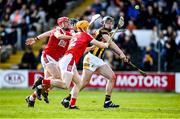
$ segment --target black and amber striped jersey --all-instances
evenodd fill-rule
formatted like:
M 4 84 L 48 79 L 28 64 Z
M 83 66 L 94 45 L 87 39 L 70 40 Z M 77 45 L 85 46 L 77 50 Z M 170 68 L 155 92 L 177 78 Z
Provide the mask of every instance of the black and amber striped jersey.
M 104 42 L 104 40 L 102 36 L 103 35 L 105 34 L 110 35 L 111 30 L 107 29 L 102 27 L 103 28 L 101 28 L 95 32 L 95 39 L 99 41 Z M 105 48 L 103 48 L 95 47 L 94 50 L 89 51 L 94 55 L 102 59 L 103 53 L 104 55 Z

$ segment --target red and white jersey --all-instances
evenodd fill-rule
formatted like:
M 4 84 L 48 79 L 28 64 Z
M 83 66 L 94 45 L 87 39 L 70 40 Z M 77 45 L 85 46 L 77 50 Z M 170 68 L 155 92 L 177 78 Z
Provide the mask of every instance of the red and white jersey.
M 53 28 L 55 29 L 53 29 L 51 34 L 47 45 L 43 51 L 43 53 L 47 54 L 57 61 L 64 55 L 66 50 L 67 50 L 69 43 L 70 40 L 68 39 L 57 39 L 54 35 L 55 32 L 59 32 L 61 34 L 68 35 L 72 36 L 71 35 L 70 31 L 65 31 L 60 28 L 57 26 L 55 27 Z
M 73 36 L 70 41 L 68 48 L 68 49 L 65 54 L 67 54 L 71 53 L 73 56 L 74 61 L 75 59 L 76 65 L 79 61 L 79 60 L 83 54 L 85 50 L 88 45 L 93 39 L 93 37 L 89 34 L 85 32 L 79 32 L 74 35 Z

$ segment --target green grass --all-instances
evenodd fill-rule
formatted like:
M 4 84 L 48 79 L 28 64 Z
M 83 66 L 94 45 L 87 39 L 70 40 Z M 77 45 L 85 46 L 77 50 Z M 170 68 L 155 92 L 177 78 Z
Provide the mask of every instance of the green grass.
M 0 89 L 0 118 L 92 118 L 148 118 L 180 118 L 180 94 L 170 93 L 165 93 L 133 92 L 122 92 L 114 91 L 113 94 L 112 100 L 116 103 L 121 105 L 121 107 L 117 109 L 105 109 L 102 107 L 104 100 L 104 91 L 85 91 L 81 92 L 79 96 L 76 104 L 80 106 L 80 110 L 71 110 L 63 108 L 60 104 L 60 100 L 67 94 L 67 91 L 61 90 L 52 90 L 49 96 L 50 100 L 50 104 L 46 104 L 42 101 L 37 100 L 34 108 L 28 108 L 25 102 L 25 97 L 30 94 L 33 90 L 23 89 Z

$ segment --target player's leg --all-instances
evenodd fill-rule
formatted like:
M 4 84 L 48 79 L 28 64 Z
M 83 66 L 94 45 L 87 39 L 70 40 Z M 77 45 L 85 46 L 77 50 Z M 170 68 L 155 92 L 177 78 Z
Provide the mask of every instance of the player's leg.
M 38 88 L 34 91 L 33 92 L 30 96 L 29 95 L 26 99 L 27 104 L 28 102 L 28 107 L 34 107 L 35 102 L 36 98 L 40 99 L 41 101 L 41 89 L 38 89 Z M 49 72 L 48 74 L 48 69 L 47 71 L 45 67 L 44 70 L 44 76 L 47 77 L 51 76 Z M 48 98 L 46 97 L 45 101 L 46 99 L 46 102 L 49 102 Z M 39 93 L 39 94 L 38 95 L 38 93 Z
M 81 78 L 82 82 L 82 85 L 80 90 L 84 89 L 89 83 L 92 76 L 95 71 L 99 66 L 100 65 L 96 62 L 99 62 L 97 57 L 93 55 L 90 53 L 88 53 L 84 58 L 83 62 L 83 66 L 82 79 Z
M 37 99 L 42 100 L 41 98 L 41 94 L 44 93 L 45 89 L 46 91 L 45 87 L 49 87 L 49 85 L 45 86 L 40 85 L 40 86 L 36 88 L 37 98 Z M 44 77 L 50 77 L 51 75 L 46 67 L 44 69 Z M 42 77 L 37 77 L 36 81 L 37 80 L 40 78 L 44 78 Z
M 37 88 L 38 86 L 43 85 L 50 85 L 52 87 L 56 87 L 64 89 L 68 89 L 70 85 L 70 83 L 72 79 L 70 78 L 74 77 L 70 74 L 66 72 L 67 73 L 63 73 L 62 76 L 63 79 L 67 79 L 66 80 L 52 79 L 47 79 L 39 78 L 35 83 L 33 87 Z
M 44 70 L 44 77 L 47 78 L 51 77 L 51 76 L 59 78 L 60 76 L 59 77 L 59 72 L 56 65 L 57 63 L 53 58 L 45 54 L 42 54 L 41 58 L 41 62 L 43 66 Z M 42 92 L 44 97 L 45 97 L 44 99 L 47 104 L 49 102 L 48 97 L 47 98 L 48 93 L 46 89 L 49 88 L 49 85 L 44 86 L 43 88 L 43 92 L 41 91 L 42 87 L 42 85 L 41 85 L 35 89 L 37 90 L 33 92 L 32 95 L 28 96 L 29 97 L 25 99 L 27 100 L 25 101 L 30 102 L 30 101 L 34 103 L 30 103 L 33 105 L 32 108 L 34 105 L 36 97 L 40 100 L 41 100 L 41 94 Z M 42 78 L 43 77 L 38 77 L 37 80 L 41 80 Z M 28 105 L 29 107 L 29 102 Z
M 72 80 L 74 84 L 74 86 L 72 90 L 70 103 L 69 106 L 70 109 L 78 109 L 78 107 L 76 105 L 76 100 L 80 90 L 81 86 L 81 79 L 79 74 L 76 68 L 75 67 L 74 73 L 73 80 Z
M 92 57 L 90 56 L 92 55 L 88 54 L 84 57 L 83 64 L 83 68 L 81 82 L 81 86 L 80 90 L 81 90 L 86 87 L 89 83 L 90 80 L 93 73 L 96 69 L 96 65 L 92 62 L 94 61 L 91 62 Z M 63 101 L 62 99 L 61 103 L 66 109 L 69 105 L 69 103 L 71 98 L 72 92 L 73 94 L 74 86 L 71 91 L 67 97 L 63 98 Z M 94 67 L 91 67 L 92 66 Z
M 49 103 L 48 94 L 49 96 L 49 91 L 51 88 L 51 86 L 49 85 L 43 85 L 41 92 L 41 93 L 43 97 L 45 102 L 48 103 Z M 49 68 L 48 70 L 44 71 L 44 78 L 47 79 L 53 77 L 51 73 L 48 72 Z
M 52 64 L 47 64 L 46 67 L 47 70 L 50 75 L 45 76 L 44 78 L 47 79 L 51 76 L 52 78 L 61 79 L 61 73 L 59 68 L 58 65 L 53 63 L 54 64 L 50 63 Z
M 55 60 L 50 56 L 45 53 L 44 52 L 41 56 L 41 63 L 44 69 L 44 77 L 45 79 L 49 79 L 49 77 L 57 78 L 61 77 L 60 76 L 59 70 L 57 66 L 58 62 Z M 43 86 L 41 85 L 37 87 L 36 90 L 37 94 L 37 98 L 41 100 L 41 92 L 43 95 L 45 100 L 48 100 L 47 97 L 48 93 L 48 89 L 49 85 L 45 85 Z M 38 76 L 37 81 L 38 79 L 41 80 L 41 77 L 39 77 Z M 36 86 L 32 87 L 35 88 L 35 87 Z M 39 83 L 41 83 L 40 81 Z M 48 101 L 44 101 L 46 102 Z
M 48 76 L 44 75 L 46 76 L 43 78 L 48 79 L 58 79 L 63 80 L 61 78 L 61 74 L 59 66 L 56 64 L 53 64 L 57 66 L 52 67 L 52 64 L 50 67 L 48 64 L 48 68 L 47 68 L 49 72 L 50 75 Z M 54 88 L 49 86 L 51 85 L 43 85 L 43 87 L 41 93 L 44 98 L 44 101 L 47 103 L 49 103 L 49 101 L 48 97 L 49 93 L 47 93 L 51 90 L 50 89 Z M 51 70 L 53 69 L 57 71 L 55 71 Z
M 41 78 L 38 79 L 35 83 L 33 87 L 33 88 L 38 87 L 38 86 L 43 84 L 44 85 L 51 85 L 51 86 L 60 88 L 67 89 L 70 87 L 70 84 L 72 80 L 73 76 L 73 71 L 75 66 L 75 62 L 73 58 L 72 54 L 67 54 L 69 55 L 65 55 L 59 62 L 59 65 L 61 73 L 61 79 L 63 80 L 55 79 L 44 79 L 44 80 Z
M 60 72 L 58 66 L 57 67 L 56 63 L 50 62 L 51 63 L 47 63 L 45 66 L 44 77 L 44 79 L 48 79 L 48 80 L 52 78 L 59 79 L 60 79 Z M 41 100 L 41 94 L 43 95 L 44 99 L 45 102 L 48 103 L 49 103 L 48 99 L 47 95 L 48 97 L 48 93 L 50 86 L 49 84 L 43 84 L 45 85 L 40 85 L 36 88 L 37 96 L 38 99 Z M 38 78 L 40 78 L 39 76 Z
M 94 72 L 86 69 L 83 69 L 82 74 L 82 78 L 78 80 L 81 80 L 81 84 L 80 91 L 86 87 L 89 83 L 90 80 L 93 73 Z M 76 93 L 76 91 L 73 90 L 77 90 L 75 88 L 75 86 L 74 86 L 71 91 L 68 95 L 67 97 L 63 98 L 63 101 L 62 99 L 61 103 L 65 108 L 69 107 L 69 103 L 72 96 L 74 92 Z
M 83 69 L 82 76 L 81 82 L 82 80 L 81 84 L 82 83 L 80 91 L 84 89 L 89 83 L 92 76 L 94 72 L 90 70 L 86 69 Z
M 105 109 L 106 108 L 110 108 L 108 107 L 114 108 L 119 107 L 119 105 L 113 104 L 111 100 L 112 91 L 114 86 L 115 80 L 116 77 L 114 73 L 110 67 L 110 66 L 106 64 L 104 65 L 103 65 L 96 70 L 96 71 L 106 78 L 107 79 L 106 90 L 106 94 L 104 104 Z
M 70 85 L 71 80 L 68 80 L 69 79 L 65 77 L 70 77 L 70 79 L 72 79 L 71 76 L 71 74 L 67 74 L 63 75 L 63 78 L 63 79 L 67 79 L 65 80 L 61 80 L 62 78 L 59 77 L 61 76 L 61 75 L 59 67 L 57 67 L 56 63 L 52 64 L 54 63 L 49 63 L 48 61 L 48 65 L 46 62 L 46 68 L 48 69 L 47 71 L 49 75 L 49 76 L 44 75 L 46 76 L 44 77 L 48 79 L 44 79 L 40 77 L 38 79 L 35 83 L 33 87 L 37 89 L 36 93 L 37 92 L 40 92 L 40 96 L 41 95 L 41 91 L 38 90 L 42 90 L 38 88 L 38 86 L 40 86 L 44 85 L 42 86 L 47 88 L 43 89 L 43 90 L 47 92 L 45 92 L 43 93 L 42 91 L 42 94 L 45 98 L 44 99 L 47 104 L 49 102 L 47 97 L 48 95 L 47 90 L 45 90 L 49 88 L 49 86 L 53 87 L 57 87 L 65 89 L 67 89 Z M 53 60 L 48 60 L 51 61 Z
M 52 77 L 52 79 L 45 79 L 39 78 L 34 84 L 33 88 L 37 87 L 41 85 L 49 85 L 53 87 L 57 87 L 60 88 L 65 89 L 69 88 L 70 82 L 68 79 L 71 79 L 71 81 L 73 76 L 72 73 L 67 71 L 67 73 L 65 70 L 63 74 L 62 72 L 61 78 L 59 77 L 60 73 L 57 68 L 55 64 L 54 66 L 52 65 L 47 65 L 51 68 L 46 68 L 48 69 L 55 74 L 56 72 L 56 76 L 59 78 L 56 78 Z M 62 79 L 67 79 L 65 80 L 60 80 Z

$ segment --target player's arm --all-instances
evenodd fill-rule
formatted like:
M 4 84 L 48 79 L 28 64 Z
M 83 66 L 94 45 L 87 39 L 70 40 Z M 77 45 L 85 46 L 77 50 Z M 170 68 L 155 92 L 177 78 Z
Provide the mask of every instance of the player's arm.
M 110 43 L 106 43 L 100 42 L 95 39 L 94 39 L 89 43 L 93 43 L 91 44 L 95 45 L 100 48 L 108 48 L 109 44 Z
M 50 36 L 52 31 L 50 31 L 52 30 L 45 32 L 33 38 L 28 38 L 25 43 L 27 45 L 32 45 L 37 42 L 37 41 L 45 38 Z
M 65 39 L 70 40 L 72 37 L 73 36 L 61 34 L 58 30 L 55 32 L 54 31 L 54 36 L 58 39 Z
M 105 41 L 109 42 L 109 48 L 115 52 L 115 53 L 119 55 L 120 59 L 121 59 L 125 62 L 128 62 L 128 60 L 122 50 L 112 41 L 110 36 L 106 34 L 102 35 L 105 40 Z
M 90 47 L 87 47 L 84 53 L 84 54 L 94 49 L 96 47 L 94 45 Z

